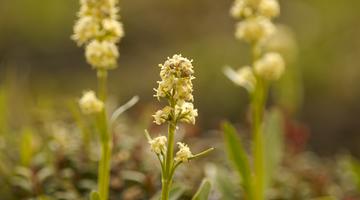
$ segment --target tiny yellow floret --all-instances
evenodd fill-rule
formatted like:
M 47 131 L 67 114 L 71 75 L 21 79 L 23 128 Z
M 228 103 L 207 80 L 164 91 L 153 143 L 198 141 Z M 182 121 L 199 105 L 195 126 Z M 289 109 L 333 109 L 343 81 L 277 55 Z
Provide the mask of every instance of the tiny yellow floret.
M 86 47 L 86 53 L 85 51 L 86 58 L 89 64 L 90 64 L 94 67 L 92 68 L 103 69 L 111 69 L 116 67 L 117 65 L 117 58 L 119 57 L 119 53 L 117 47 L 114 43 L 106 41 L 102 41 L 94 40 L 93 41 L 89 43 Z
M 191 158 L 193 156 L 192 152 L 191 152 L 189 147 L 185 144 L 180 142 L 178 142 L 179 150 L 176 154 L 175 158 L 173 159 L 177 162 L 188 162 L 189 158 Z
M 88 91 L 84 93 L 82 97 L 79 101 L 79 104 L 81 109 L 84 114 L 92 114 L 101 112 L 104 108 L 104 103 L 96 97 L 95 92 L 93 91 Z
M 253 43 L 260 42 L 265 40 L 274 33 L 276 29 L 275 28 L 274 24 L 267 18 L 260 16 L 256 17 L 250 18 L 245 19 L 237 24 L 235 33 L 235 37 L 241 40 L 244 40 L 248 42 Z
M 271 18 L 276 17 L 280 14 L 280 8 L 279 4 L 277 0 L 262 0 L 260 4 L 259 5 L 259 11 L 261 15 Z
M 151 150 L 157 154 L 165 153 L 163 154 L 165 154 L 167 148 L 166 146 L 167 142 L 167 138 L 164 136 L 160 136 L 158 137 L 157 137 L 149 141 L 150 147 L 151 145 Z
M 271 53 L 266 53 L 262 58 L 255 62 L 254 66 L 256 74 L 257 74 L 268 80 L 276 80 L 280 78 L 283 73 L 285 69 L 285 63 L 283 58 L 279 53 L 269 52 Z

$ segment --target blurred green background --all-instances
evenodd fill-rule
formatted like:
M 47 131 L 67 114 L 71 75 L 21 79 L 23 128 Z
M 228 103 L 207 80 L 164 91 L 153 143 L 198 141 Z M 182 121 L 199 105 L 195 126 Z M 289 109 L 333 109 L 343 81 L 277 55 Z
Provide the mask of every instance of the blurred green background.
M 124 102 L 135 94 L 140 96 L 142 105 L 158 103 L 152 96 L 159 72 L 157 65 L 175 53 L 181 53 L 185 56 L 193 59 L 196 72 L 195 89 L 195 104 L 200 114 L 198 124 L 202 130 L 218 128 L 220 121 L 224 119 L 240 122 L 246 118 L 248 99 L 246 92 L 242 89 L 233 85 L 222 73 L 223 66 L 228 65 L 235 67 L 240 67 L 248 62 L 249 52 L 246 44 L 236 41 L 233 34 L 235 22 L 229 15 L 229 9 L 233 0 L 120 0 L 121 14 L 126 34 L 120 45 L 120 53 L 119 68 L 110 73 L 110 93 L 119 96 L 120 102 Z M 290 65 L 300 70 L 297 89 L 295 98 L 297 107 L 295 117 L 310 129 L 310 148 L 321 154 L 330 155 L 343 149 L 349 150 L 356 155 L 360 156 L 360 91 L 358 87 L 360 83 L 360 0 L 281 0 L 282 14 L 277 22 L 288 26 L 294 34 L 297 42 L 297 59 Z M 65 106 L 61 100 L 78 98 L 83 90 L 95 88 L 96 80 L 95 73 L 85 61 L 82 48 L 78 48 L 70 38 L 79 5 L 78 0 L 0 0 L 0 84 L 19 92 L 11 99 L 12 106 L 8 109 L 9 115 L 22 112 L 25 107 L 42 103 L 43 99 L 53 102 L 59 110 L 64 110 Z M 27 123 L 32 120 L 24 117 L 14 119 L 13 124 Z

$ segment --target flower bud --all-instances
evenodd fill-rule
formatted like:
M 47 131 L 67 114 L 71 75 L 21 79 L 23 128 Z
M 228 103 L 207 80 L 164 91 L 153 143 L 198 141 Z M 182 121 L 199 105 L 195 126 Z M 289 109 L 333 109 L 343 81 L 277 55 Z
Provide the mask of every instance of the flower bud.
M 254 66 L 256 74 L 268 80 L 276 80 L 280 78 L 283 73 L 285 69 L 285 63 L 281 55 L 278 53 L 270 52 L 272 53 L 267 53 L 259 60 L 255 62 Z
M 154 123 L 158 125 L 160 125 L 164 123 L 168 120 L 169 120 L 171 114 L 171 110 L 172 108 L 168 106 L 167 106 L 161 110 L 159 110 L 153 115 L 154 119 Z
M 197 109 L 194 109 L 193 103 L 187 102 L 185 102 L 180 105 L 176 105 L 175 108 L 175 114 L 177 117 L 177 119 L 183 122 L 188 123 L 195 124 L 195 119 L 198 115 Z
M 117 20 L 111 19 L 105 19 L 102 21 L 102 25 L 105 33 L 105 38 L 110 41 L 117 42 L 124 36 L 124 32 L 122 23 L 118 22 Z
M 97 113 L 101 112 L 104 108 L 104 105 L 102 101 L 97 98 L 94 91 L 88 91 L 84 93 L 82 97 L 79 101 L 79 104 L 81 109 L 84 114 L 90 114 Z
M 275 27 L 272 22 L 268 19 L 267 18 L 258 16 L 259 17 L 245 19 L 245 20 L 238 23 L 236 27 L 235 36 L 236 38 L 247 41 L 248 42 L 255 43 L 260 41 L 265 40 L 275 31 Z
M 193 155 L 190 150 L 190 149 L 186 144 L 179 142 L 178 141 L 179 150 L 176 154 L 175 158 L 173 159 L 177 162 L 188 162 L 189 158 L 191 158 Z
M 116 68 L 117 64 L 117 58 L 119 57 L 119 53 L 117 47 L 114 43 L 106 41 L 102 41 L 94 40 L 86 46 L 86 53 L 85 53 L 87 61 L 95 68 L 100 69 L 111 69 Z
M 151 150 L 157 154 L 165 153 L 167 148 L 166 146 L 167 142 L 167 138 L 164 136 L 160 136 L 158 137 L 157 137 L 149 141 L 150 147 L 151 145 Z
M 93 17 L 87 16 L 79 19 L 76 23 L 74 27 L 74 34 L 72 35 L 72 39 L 76 41 L 79 46 L 98 36 L 100 31 L 100 27 L 96 20 Z
M 260 14 L 266 17 L 273 18 L 273 17 L 277 17 L 280 13 L 280 8 L 279 4 L 277 0 L 262 0 L 260 4 L 259 5 L 259 10 Z

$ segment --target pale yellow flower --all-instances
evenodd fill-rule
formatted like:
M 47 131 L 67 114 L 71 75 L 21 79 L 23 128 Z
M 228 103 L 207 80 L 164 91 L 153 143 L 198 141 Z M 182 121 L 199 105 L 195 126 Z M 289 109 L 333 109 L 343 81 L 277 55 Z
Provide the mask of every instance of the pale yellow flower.
M 102 22 L 102 26 L 104 30 L 105 38 L 110 41 L 114 42 L 118 42 L 124 35 L 123 25 L 119 21 L 112 19 L 104 19 Z
M 172 108 L 168 106 L 165 107 L 161 110 L 159 110 L 153 115 L 154 119 L 154 123 L 158 125 L 160 125 L 164 123 L 169 119 L 171 114 Z
M 175 79 L 177 80 L 175 88 L 174 99 L 176 99 L 180 101 L 193 101 L 193 97 L 192 92 L 193 92 L 193 88 L 192 81 L 191 83 L 192 78 L 178 78 L 180 79 Z
M 180 105 L 176 105 L 175 108 L 175 115 L 176 115 L 178 120 L 183 122 L 188 123 L 195 124 L 195 119 L 198 115 L 197 109 L 194 109 L 194 107 L 192 103 L 190 102 L 185 102 Z
M 151 150 L 157 154 L 165 153 L 163 154 L 165 154 L 167 148 L 166 146 L 167 142 L 167 138 L 164 136 L 160 136 L 158 137 L 157 137 L 149 141 L 150 147 L 151 145 Z
M 84 93 L 82 97 L 79 101 L 79 104 L 81 109 L 84 114 L 90 114 L 97 113 L 101 112 L 104 108 L 104 103 L 96 97 L 96 96 L 94 91 L 88 91 Z
M 256 1 L 250 0 L 235 0 L 230 10 L 230 13 L 233 18 L 238 19 L 242 17 L 246 18 L 250 17 L 256 13 L 256 8 L 259 1 L 257 0 Z
M 89 43 L 86 47 L 86 51 L 85 55 L 88 62 L 90 64 L 95 68 L 100 69 L 112 69 L 117 67 L 117 58 L 119 57 L 119 53 L 117 47 L 114 43 L 106 41 L 102 41 L 94 40 L 93 41 Z
M 172 57 L 167 59 L 164 63 L 159 65 L 161 69 L 160 73 L 161 81 L 157 81 L 158 85 L 157 89 L 155 89 L 156 93 L 154 96 L 160 100 L 160 98 L 165 98 L 169 100 L 172 104 L 169 112 L 167 106 L 165 109 L 157 111 L 154 116 L 154 122 L 157 124 L 161 124 L 168 120 L 172 120 L 195 124 L 195 118 L 198 114 L 192 103 L 193 99 L 193 88 L 192 81 L 194 78 L 193 74 L 194 72 L 192 64 L 192 60 L 183 57 L 180 55 L 176 54 Z
M 86 44 L 85 56 L 87 61 L 93 68 L 109 70 L 117 67 L 117 61 L 119 54 L 116 44 L 124 35 L 122 23 L 118 21 L 119 16 L 118 15 L 117 0 L 80 0 L 80 10 L 78 13 L 78 19 L 74 27 L 74 32 L 72 39 L 76 41 L 78 45 Z
M 180 142 L 178 142 L 179 150 L 176 154 L 175 158 L 173 159 L 177 162 L 188 162 L 189 158 L 191 158 L 193 156 L 192 152 L 191 152 L 189 147 L 185 144 Z
M 279 4 L 277 0 L 262 0 L 260 4 L 259 5 L 259 11 L 261 15 L 271 18 L 273 17 L 277 17 L 280 13 L 280 8 Z
M 239 39 L 244 40 L 251 43 L 263 41 L 265 40 L 274 33 L 276 29 L 275 28 L 274 24 L 267 18 L 259 16 L 256 17 L 250 18 L 249 18 L 242 21 L 237 24 L 235 33 L 235 37 Z
M 76 23 L 74 27 L 74 34 L 72 35 L 72 39 L 76 41 L 78 45 L 81 45 L 98 36 L 100 32 L 100 28 L 99 24 L 96 19 L 92 18 L 94 17 L 87 16 L 79 19 Z
M 269 52 L 271 53 L 266 53 L 262 58 L 255 62 L 254 66 L 256 74 L 268 80 L 276 80 L 280 78 L 283 73 L 285 69 L 285 64 L 284 60 L 280 54 L 279 53 Z
M 194 79 L 193 75 L 194 71 L 193 70 L 192 61 L 179 55 L 174 55 L 173 57 L 166 60 L 164 64 L 160 64 L 161 69 L 160 76 L 162 81 L 158 81 L 159 85 L 156 91 L 155 97 L 160 98 L 172 98 L 177 101 L 193 101 L 193 94 L 192 96 L 193 89 L 192 80 Z

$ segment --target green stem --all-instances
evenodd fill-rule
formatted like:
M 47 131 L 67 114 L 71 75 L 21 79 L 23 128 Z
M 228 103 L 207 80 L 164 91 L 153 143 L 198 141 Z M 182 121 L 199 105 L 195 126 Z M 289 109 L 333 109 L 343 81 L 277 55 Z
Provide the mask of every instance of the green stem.
M 98 91 L 99 99 L 101 100 L 105 103 L 107 96 L 107 71 L 105 70 L 99 70 L 97 71 L 98 85 Z
M 109 190 L 110 175 L 111 153 L 111 143 L 109 142 L 105 143 L 104 142 L 101 146 L 101 157 L 99 165 L 98 174 L 99 178 L 98 185 L 98 189 L 100 197 L 103 200 L 107 200 L 109 195 L 108 196 Z
M 97 119 L 98 127 L 100 133 L 101 143 L 101 157 L 99 162 L 98 171 L 98 190 L 101 200 L 108 200 L 109 192 L 110 173 L 111 167 L 111 161 L 112 141 L 111 134 L 109 130 L 106 110 L 105 107 L 102 112 L 98 115 Z M 98 77 L 98 92 L 99 98 L 102 102 L 106 103 L 106 95 L 107 75 L 107 71 L 103 70 L 99 70 L 97 75 Z
M 260 58 L 261 54 L 261 50 L 257 43 L 258 42 L 254 42 L 252 45 L 252 53 L 251 51 L 252 55 L 252 58 L 253 62 L 254 62 Z
M 210 148 L 193 156 L 188 159 L 189 161 L 202 156 L 214 150 L 214 148 Z M 173 166 L 170 172 L 170 177 L 172 178 L 176 169 L 182 162 L 177 162 L 173 163 Z
M 254 178 L 253 198 L 256 200 L 263 200 L 265 197 L 265 174 L 264 141 L 262 125 L 263 118 L 267 96 L 268 89 L 266 81 L 262 77 L 256 76 L 256 86 L 253 94 L 252 95 L 251 105 L 252 113 L 252 123 L 253 143 L 254 165 Z M 255 42 L 252 46 L 252 54 L 253 64 L 260 58 L 261 54 L 261 50 Z
M 171 173 L 173 167 L 174 145 L 174 136 L 176 127 L 176 123 L 173 121 L 172 120 L 169 124 L 168 129 L 168 143 L 166 156 L 165 165 L 165 170 L 163 170 L 162 181 L 162 189 L 161 200 L 167 200 L 169 199 L 169 195 L 172 182 L 172 179 L 173 173 Z
M 189 158 L 189 160 L 193 160 L 194 159 L 202 156 L 207 154 L 215 149 L 215 148 L 212 147 L 199 153 L 194 155 L 193 156 Z
M 266 82 L 261 78 L 257 76 L 257 85 L 254 94 L 252 102 L 252 122 L 253 142 L 254 164 L 255 178 L 256 176 L 255 183 L 255 187 L 257 190 L 255 193 L 255 200 L 264 200 L 265 182 L 265 166 L 264 159 L 265 161 L 264 154 L 264 141 L 262 125 L 264 111 L 265 107 L 267 90 Z

